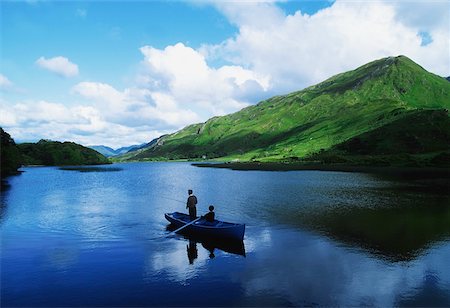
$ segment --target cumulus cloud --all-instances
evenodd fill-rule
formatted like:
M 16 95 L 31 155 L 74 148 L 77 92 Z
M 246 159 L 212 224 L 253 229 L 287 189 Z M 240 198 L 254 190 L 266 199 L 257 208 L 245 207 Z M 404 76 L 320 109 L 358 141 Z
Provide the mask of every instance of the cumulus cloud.
M 336 1 L 333 5 L 320 11 L 313 15 L 303 14 L 300 10 L 292 15 L 287 15 L 273 3 L 257 3 L 221 2 L 216 4 L 219 10 L 239 28 L 239 33 L 218 45 L 204 45 L 203 52 L 209 58 L 224 58 L 232 63 L 246 67 L 255 73 L 270 77 L 272 89 L 276 92 L 286 92 L 300 89 L 323 80 L 332 75 L 355 68 L 372 60 L 388 56 L 404 54 L 434 73 L 447 76 L 450 72 L 449 47 L 449 15 L 448 4 L 439 3 L 424 11 L 422 3 L 410 2 L 395 3 L 388 1 Z M 430 36 L 426 44 L 422 44 L 423 30 Z M 431 9 L 435 14 L 433 20 L 426 15 Z M 417 22 L 416 18 L 422 17 L 427 21 Z
M 179 105 L 169 95 L 158 92 L 152 92 L 147 89 L 141 88 L 128 88 L 122 91 L 117 90 L 108 84 L 93 82 L 82 82 L 72 87 L 72 92 L 79 95 L 88 100 L 100 110 L 102 110 L 102 116 L 108 121 L 131 127 L 135 127 L 144 125 L 151 129 L 160 130 L 176 129 L 200 120 L 200 119 L 194 112 Z
M 240 66 L 234 65 L 230 66 L 226 65 L 218 68 L 210 67 L 202 53 L 181 43 L 167 47 L 163 50 L 154 48 L 150 46 L 145 46 L 140 49 L 144 57 L 143 65 L 144 69 L 140 77 L 141 85 L 153 91 L 162 92 L 171 97 L 180 106 L 186 106 L 197 111 L 201 118 L 206 119 L 211 116 L 224 114 L 238 110 L 254 102 L 245 98 L 255 91 L 254 86 L 261 92 L 266 91 L 269 83 L 269 78 L 261 74 L 257 74 Z M 253 84 L 253 88 L 248 85 Z
M 42 68 L 50 71 L 64 77 L 73 77 L 79 74 L 78 66 L 65 57 L 58 56 L 51 58 L 47 59 L 44 57 L 40 57 L 36 62 L 37 65 Z
M 0 100 L 0 125 L 12 135 L 15 140 L 20 142 L 27 141 L 36 141 L 43 138 L 61 141 L 67 140 L 77 142 L 84 145 L 101 144 L 106 144 L 115 147 L 146 142 L 166 132 L 154 130 L 151 126 L 142 125 L 137 127 L 133 127 L 110 121 L 104 117 L 103 111 L 94 105 L 77 105 L 72 107 L 68 107 L 61 103 L 29 100 L 14 104 L 3 100 Z

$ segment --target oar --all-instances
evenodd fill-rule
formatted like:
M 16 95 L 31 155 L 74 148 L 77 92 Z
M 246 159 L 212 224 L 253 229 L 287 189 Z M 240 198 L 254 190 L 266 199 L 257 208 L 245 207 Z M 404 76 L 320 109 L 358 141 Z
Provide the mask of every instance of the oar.
M 202 218 L 203 217 L 200 217 L 192 221 L 177 229 L 171 232 L 166 235 L 167 236 L 173 233 L 175 233 L 185 228 L 190 225 L 191 225 Z

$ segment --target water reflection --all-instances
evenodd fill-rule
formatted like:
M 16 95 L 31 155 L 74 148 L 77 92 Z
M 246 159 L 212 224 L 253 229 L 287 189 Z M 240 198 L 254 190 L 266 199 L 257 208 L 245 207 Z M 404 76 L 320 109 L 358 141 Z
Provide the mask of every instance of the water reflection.
M 1 191 L 0 198 L 0 222 L 1 224 L 6 215 L 7 211 L 7 201 L 6 196 L 11 187 L 7 180 L 1 179 L 0 184 L 0 193 Z
M 198 251 L 197 244 L 201 244 L 201 245 L 208 253 L 209 258 L 212 259 L 216 257 L 217 251 L 221 251 L 227 253 L 241 256 L 245 257 L 246 255 L 244 241 L 236 240 L 216 239 L 205 237 L 194 236 L 189 234 L 183 233 L 184 234 L 176 235 L 180 238 L 182 238 L 188 242 L 186 246 L 188 261 L 189 259 L 189 264 L 193 264 L 198 256 Z M 166 231 L 173 231 L 177 229 L 171 224 L 166 226 Z
M 190 264 L 193 264 L 195 259 L 197 259 L 198 255 L 197 244 L 198 243 L 192 240 L 189 240 L 189 244 L 187 246 L 187 253 L 188 259 Z
M 404 207 L 400 206 L 380 207 L 373 209 L 354 208 L 350 209 L 333 209 L 325 212 L 319 211 L 312 213 L 303 217 L 306 226 L 310 228 L 327 234 L 333 238 L 348 243 L 352 243 L 395 261 L 412 260 L 435 243 L 450 237 L 450 207 L 444 206 L 427 205 L 427 206 Z
M 95 166 L 96 167 L 88 166 L 69 166 L 65 167 L 59 167 L 59 170 L 69 171 L 88 172 L 115 172 L 124 170 L 122 168 L 114 167 L 104 167 L 106 166 L 101 167 Z
M 377 179 L 374 186 L 367 182 L 363 185 L 356 183 L 352 186 L 341 185 L 336 189 L 325 194 L 322 199 L 330 198 L 324 203 L 319 204 L 312 202 L 308 205 L 303 204 L 289 203 L 272 211 L 273 217 L 281 223 L 298 226 L 327 236 L 335 240 L 363 248 L 378 256 L 394 261 L 405 261 L 412 260 L 439 241 L 450 239 L 450 192 L 440 186 L 449 179 L 431 179 L 413 178 L 409 181 L 395 181 L 391 175 L 387 181 L 386 176 L 368 175 Z M 431 189 L 428 181 L 439 182 L 438 189 Z
M 294 232 L 290 230 L 269 228 L 261 230 L 251 230 L 255 233 L 247 238 L 253 250 L 248 253 L 250 261 L 239 275 L 239 279 L 250 302 L 265 305 L 264 301 L 259 302 L 261 295 L 273 298 L 283 299 L 293 306 L 309 306 L 313 305 L 336 306 L 380 306 L 385 307 L 401 305 L 412 306 L 420 304 L 424 306 L 444 305 L 450 293 L 450 280 L 448 262 L 450 255 L 450 242 L 439 243 L 425 254 L 418 256 L 416 260 L 411 262 L 393 262 L 376 258 L 359 250 L 321 238 L 316 235 L 302 232 Z M 420 301 L 420 296 L 427 296 L 426 300 Z
M 442 287 L 440 281 L 439 274 L 434 272 L 427 272 L 423 279 L 423 284 L 417 288 L 410 294 L 403 294 L 399 296 L 394 306 L 407 307 L 423 307 L 430 306 L 430 303 L 433 303 L 433 306 L 442 307 L 450 307 L 450 296 L 449 291 Z

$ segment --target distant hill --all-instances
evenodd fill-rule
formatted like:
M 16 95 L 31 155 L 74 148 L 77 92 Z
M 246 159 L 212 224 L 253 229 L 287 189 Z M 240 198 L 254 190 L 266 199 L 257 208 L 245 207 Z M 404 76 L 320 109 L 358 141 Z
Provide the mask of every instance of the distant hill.
M 109 156 L 117 155 L 116 151 L 112 148 L 107 146 L 100 145 L 96 145 L 94 146 L 88 146 L 88 148 L 92 149 L 100 153 L 106 157 L 111 157 Z
M 148 143 L 143 143 L 145 144 L 126 146 L 128 147 L 123 147 L 116 149 L 114 149 L 110 147 L 102 145 L 88 146 L 88 148 L 90 148 L 98 152 L 107 157 L 110 157 L 127 153 L 131 151 L 135 151 L 148 146 L 150 144 Z
M 445 78 L 447 79 L 446 80 L 450 81 L 450 76 Z
M 49 166 L 60 165 L 86 165 L 109 164 L 110 162 L 105 156 L 93 150 L 72 142 L 61 142 L 45 140 L 41 140 L 36 143 L 23 143 L 18 145 L 23 157 L 23 165 L 45 165 Z
M 1 178 L 17 173 L 22 164 L 22 156 L 19 149 L 15 143 L 12 137 L 0 127 L 1 141 L 0 151 L 1 151 L 0 157 L 1 163 Z
M 163 135 L 163 136 L 154 139 L 148 143 L 140 145 L 141 146 L 135 147 L 134 147 L 128 151 L 128 152 L 116 155 L 111 157 L 112 161 L 119 162 L 121 161 L 132 160 L 127 158 L 132 158 L 136 157 L 140 153 L 149 149 L 150 148 L 154 147 L 160 140 L 166 136 L 167 135 Z
M 123 160 L 192 159 L 213 158 L 230 161 L 236 159 L 243 161 L 298 161 L 328 151 L 339 149 L 339 145 L 346 150 L 346 155 L 354 154 L 365 149 L 367 155 L 373 151 L 379 151 L 392 145 L 396 145 L 392 148 L 403 153 L 423 153 L 436 150 L 435 156 L 449 149 L 447 130 L 448 122 L 443 114 L 450 108 L 450 84 L 443 78 L 428 72 L 420 66 L 405 56 L 385 58 L 371 62 L 354 70 L 331 77 L 323 82 L 300 91 L 271 98 L 232 114 L 210 119 L 204 123 L 194 124 L 174 133 L 161 137 L 145 148 L 117 158 Z M 439 115 L 439 123 L 444 126 L 441 133 L 433 135 L 429 123 L 435 114 Z M 367 143 L 364 148 L 352 147 L 356 138 Z M 389 141 L 374 137 L 385 132 L 390 132 Z M 408 123 L 417 125 L 417 129 L 408 133 L 404 130 L 409 128 Z M 409 137 L 403 136 L 403 132 L 407 133 Z M 401 145 L 396 146 L 397 140 Z

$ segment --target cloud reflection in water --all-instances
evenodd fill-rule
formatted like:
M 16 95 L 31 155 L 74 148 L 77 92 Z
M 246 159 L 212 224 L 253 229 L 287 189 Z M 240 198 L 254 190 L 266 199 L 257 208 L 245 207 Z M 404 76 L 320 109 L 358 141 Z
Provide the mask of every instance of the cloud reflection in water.
M 265 229 L 258 234 L 247 239 L 247 246 L 254 247 L 254 252 L 250 253 L 245 268 L 239 278 L 247 296 L 256 298 L 259 294 L 266 293 L 277 295 L 282 298 L 287 298 L 292 305 L 319 305 L 334 306 L 347 305 L 356 306 L 365 305 L 388 306 L 396 305 L 398 298 L 403 294 L 410 294 L 421 288 L 421 283 L 430 271 L 437 273 L 439 286 L 448 293 L 450 289 L 450 270 L 448 266 L 448 260 L 450 256 L 450 243 L 443 242 L 435 254 L 427 254 L 412 262 L 391 262 L 387 260 L 379 259 L 358 249 L 337 244 L 329 240 L 307 233 L 276 229 L 269 230 Z M 269 231 L 271 241 L 267 241 Z

